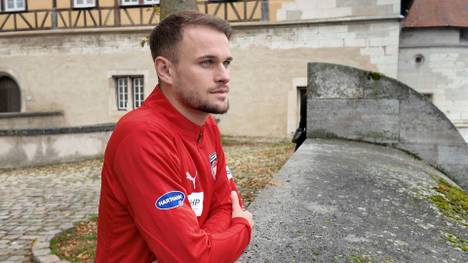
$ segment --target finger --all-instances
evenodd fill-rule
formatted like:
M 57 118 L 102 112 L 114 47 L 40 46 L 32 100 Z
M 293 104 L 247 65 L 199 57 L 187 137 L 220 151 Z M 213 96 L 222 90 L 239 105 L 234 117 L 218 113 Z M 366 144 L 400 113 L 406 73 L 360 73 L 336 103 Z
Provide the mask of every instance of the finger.
M 236 192 L 237 191 L 232 191 L 231 194 L 232 205 L 233 211 L 242 210 L 240 206 L 238 196 Z

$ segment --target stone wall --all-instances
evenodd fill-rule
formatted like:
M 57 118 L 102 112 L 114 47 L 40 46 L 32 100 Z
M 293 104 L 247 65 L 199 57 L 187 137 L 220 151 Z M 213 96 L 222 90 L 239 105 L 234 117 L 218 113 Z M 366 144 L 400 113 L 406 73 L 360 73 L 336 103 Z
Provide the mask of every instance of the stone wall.
M 297 99 L 299 86 L 306 86 L 306 67 L 308 61 L 338 63 L 382 72 L 391 76 L 396 76 L 398 56 L 399 25 L 397 20 L 374 20 L 372 21 L 355 21 L 304 23 L 263 26 L 248 26 L 237 28 L 234 37 L 231 42 L 234 59 L 231 69 L 232 76 L 231 103 L 231 108 L 228 114 L 220 117 L 222 130 L 225 134 L 236 135 L 279 137 L 285 137 L 290 136 L 298 126 L 298 104 Z
M 105 149 L 108 140 L 112 132 L 114 124 L 108 124 L 106 125 L 64 128 L 0 130 L 0 168 L 13 168 L 54 163 L 75 161 L 97 157 L 101 157 Z
M 234 25 L 235 33 L 231 42 L 234 59 L 231 69 L 231 108 L 229 113 L 220 117 L 220 125 L 224 134 L 231 135 L 276 137 L 284 138 L 290 136 L 298 124 L 297 87 L 307 85 L 307 61 L 338 63 L 380 72 L 395 77 L 397 73 L 399 30 L 398 18 L 368 20 L 362 19 L 273 24 L 255 23 Z M 0 71 L 16 80 L 21 90 L 23 112 L 48 111 L 64 111 L 62 126 L 92 125 L 117 121 L 127 111 L 117 111 L 116 106 L 116 96 L 114 76 L 137 75 L 144 76 L 145 96 L 149 95 L 157 81 L 148 46 L 141 47 L 141 41 L 152 29 L 148 27 L 130 28 L 33 32 L 0 33 Z
M 144 88 L 146 97 L 150 93 L 156 83 L 156 79 L 148 46 L 142 47 L 140 43 L 149 32 L 147 28 L 143 31 L 135 29 L 127 29 L 103 31 L 95 30 L 85 32 L 78 30 L 65 32 L 61 31 L 42 33 L 31 32 L 17 33 L 4 33 L 0 35 L 0 73 L 5 72 L 16 80 L 21 90 L 23 111 L 27 112 L 48 111 L 64 111 L 64 126 L 92 125 L 101 123 L 116 122 L 126 111 L 117 111 L 115 84 L 113 76 L 139 75 L 145 78 Z
M 379 17 L 399 15 L 400 13 L 400 0 L 314 0 L 286 0 L 284 1 L 272 1 L 275 2 L 280 2 L 277 4 L 273 4 L 270 11 L 272 20 L 277 21 L 287 21 L 293 20 L 316 19 L 346 17 Z
M 399 56 L 398 79 L 412 87 L 419 92 L 430 95 L 434 104 L 443 111 L 446 116 L 451 120 L 464 136 L 468 142 L 468 99 L 468 39 L 463 39 L 461 30 L 454 28 L 450 29 L 444 28 L 442 29 L 406 29 L 402 31 L 401 38 L 401 44 Z
M 307 136 L 311 138 L 342 138 L 390 145 L 409 152 L 423 159 L 443 171 L 456 182 L 464 188 L 468 188 L 468 147 L 463 138 L 455 127 L 443 113 L 429 101 L 411 88 L 396 80 L 384 76 L 380 74 L 340 65 L 317 63 L 309 63 L 308 95 L 307 108 Z
M 59 127 L 63 126 L 64 119 L 63 112 L 24 112 L 0 113 L 0 130 L 11 129 L 29 129 L 38 128 Z

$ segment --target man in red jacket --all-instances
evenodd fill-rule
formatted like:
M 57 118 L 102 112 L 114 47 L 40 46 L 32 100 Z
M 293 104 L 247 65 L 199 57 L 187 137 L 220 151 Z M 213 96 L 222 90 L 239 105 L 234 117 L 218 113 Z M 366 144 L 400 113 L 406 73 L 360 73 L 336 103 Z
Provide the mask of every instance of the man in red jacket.
M 220 133 L 210 113 L 223 114 L 229 109 L 228 97 L 230 76 L 228 67 L 232 60 L 229 45 L 231 29 L 228 23 L 218 18 L 194 12 L 182 12 L 167 17 L 151 32 L 150 45 L 159 84 L 141 107 L 124 116 L 118 123 L 107 146 L 103 165 L 98 227 L 97 262 L 213 262 L 232 262 L 238 259 L 249 243 L 253 224 L 252 215 L 242 209 L 242 201 L 226 162 L 220 139 Z

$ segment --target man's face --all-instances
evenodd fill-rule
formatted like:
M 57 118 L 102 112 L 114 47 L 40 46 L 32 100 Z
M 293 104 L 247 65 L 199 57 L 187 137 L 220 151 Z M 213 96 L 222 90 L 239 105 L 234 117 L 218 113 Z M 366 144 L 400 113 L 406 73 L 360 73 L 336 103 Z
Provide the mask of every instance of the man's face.
M 177 48 L 177 61 L 174 65 L 174 73 L 172 79 L 173 90 L 175 97 L 181 105 L 192 111 L 220 114 L 227 112 L 229 105 L 228 98 L 230 75 L 228 67 L 232 59 L 227 38 L 223 33 L 206 26 L 191 26 L 183 28 L 183 38 Z

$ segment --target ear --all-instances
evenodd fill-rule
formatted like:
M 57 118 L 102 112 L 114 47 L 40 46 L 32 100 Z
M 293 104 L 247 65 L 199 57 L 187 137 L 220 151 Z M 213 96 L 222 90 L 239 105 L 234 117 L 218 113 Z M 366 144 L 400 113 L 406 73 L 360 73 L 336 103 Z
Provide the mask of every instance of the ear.
M 159 56 L 155 58 L 154 63 L 156 71 L 158 76 L 161 81 L 171 85 L 173 84 L 173 74 L 172 63 L 167 59 L 161 56 Z

